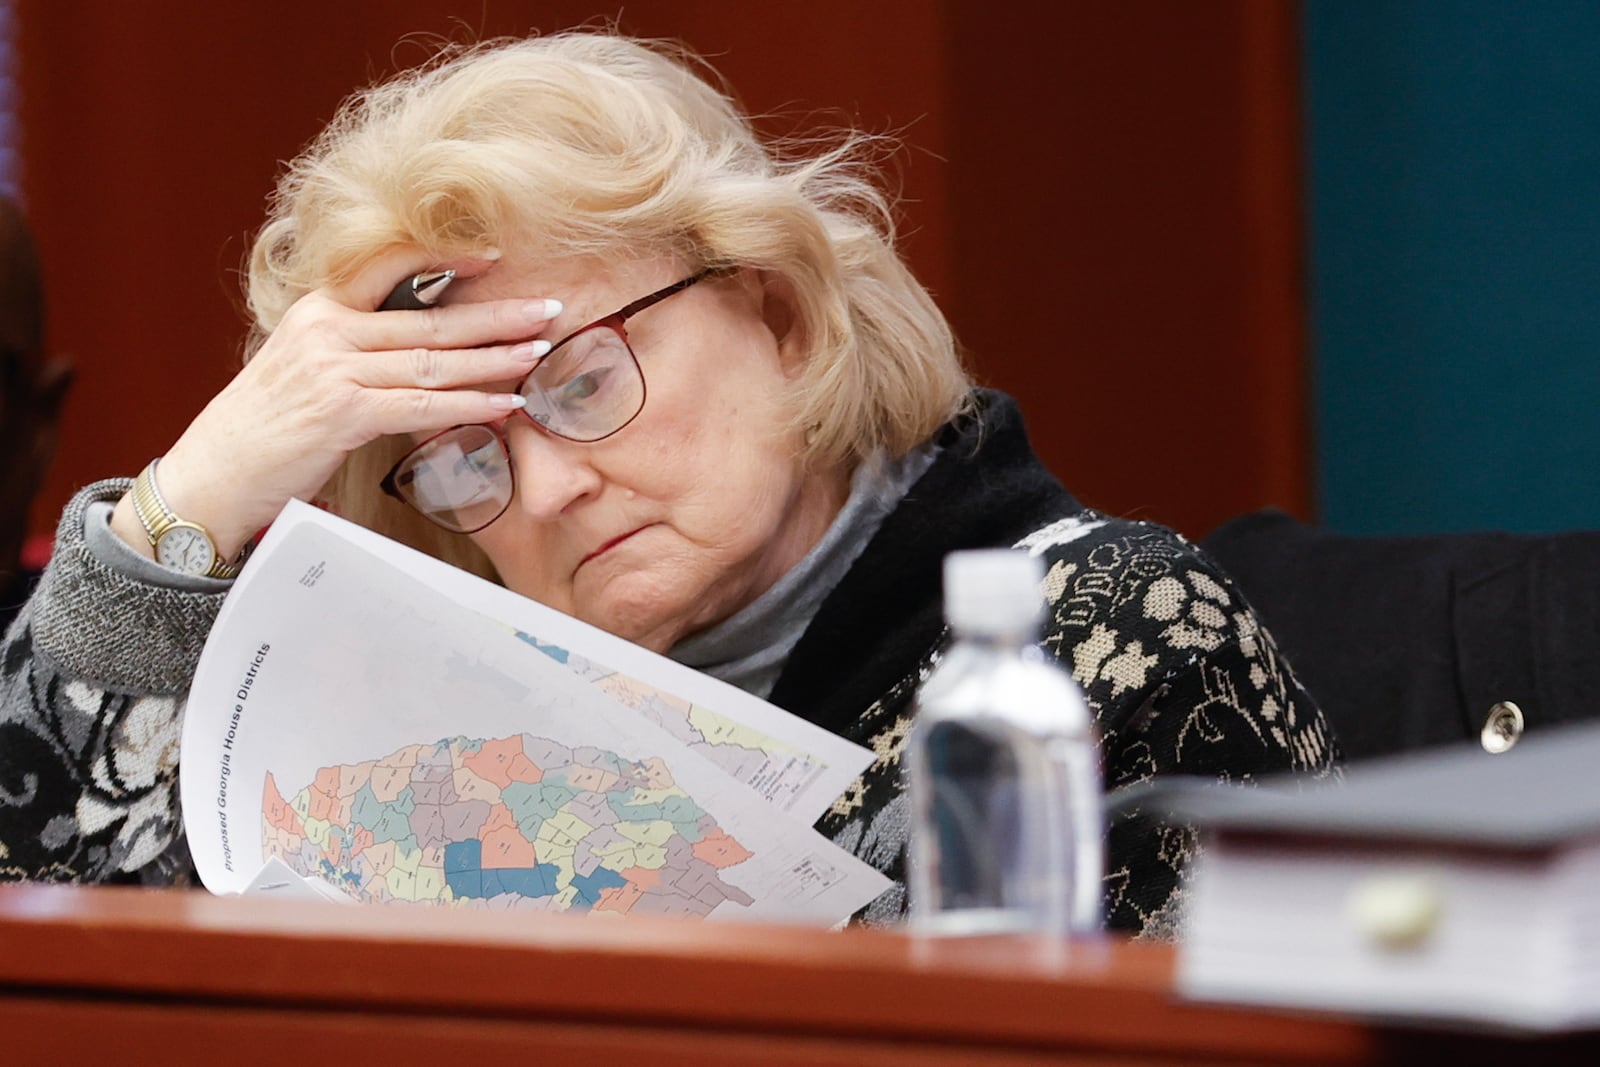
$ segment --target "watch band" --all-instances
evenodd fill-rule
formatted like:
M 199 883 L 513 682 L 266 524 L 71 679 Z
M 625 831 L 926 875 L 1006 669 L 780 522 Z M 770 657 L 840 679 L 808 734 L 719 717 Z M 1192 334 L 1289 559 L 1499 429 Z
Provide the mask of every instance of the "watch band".
M 214 539 L 206 528 L 197 523 L 179 518 L 167 505 L 159 490 L 155 476 L 158 460 L 153 460 L 136 477 L 132 491 L 132 500 L 135 512 L 160 562 L 161 556 L 161 540 L 181 529 L 189 531 L 203 539 L 210 552 L 210 562 L 202 569 L 189 572 L 212 578 L 229 579 L 237 576 L 247 555 L 248 547 L 233 561 L 224 560 L 217 552 Z

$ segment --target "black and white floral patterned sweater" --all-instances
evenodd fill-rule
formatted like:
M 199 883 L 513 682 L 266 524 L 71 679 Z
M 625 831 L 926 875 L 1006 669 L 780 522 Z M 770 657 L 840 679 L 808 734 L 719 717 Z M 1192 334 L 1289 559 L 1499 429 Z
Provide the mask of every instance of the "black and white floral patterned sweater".
M 947 642 L 939 605 L 942 556 L 960 548 L 1019 544 L 1047 559 L 1047 647 L 1071 667 L 1099 721 L 1107 788 L 1168 773 L 1237 780 L 1283 771 L 1330 774 L 1337 752 L 1323 720 L 1227 578 L 1183 539 L 1160 526 L 1109 519 L 1082 508 L 1032 456 L 1014 403 L 1000 393 L 979 391 L 975 416 L 959 419 L 939 436 L 940 453 L 829 596 L 786 663 L 770 700 L 872 749 L 878 759 L 819 822 L 818 828 L 887 873 L 897 885 L 862 913 L 864 922 L 890 922 L 903 914 L 907 818 L 900 763 L 916 689 Z M 100 562 L 84 543 L 84 511 L 92 502 L 118 499 L 129 483 L 114 480 L 87 487 L 69 506 L 59 527 L 56 553 L 39 589 L 0 643 L 0 878 L 181 884 L 192 877 L 177 801 L 178 744 L 184 697 L 223 590 L 180 590 L 144 583 Z M 1184 870 L 1193 850 L 1190 832 L 1132 815 L 1114 823 L 1108 840 L 1107 919 L 1114 927 L 1163 937 L 1175 933 Z
M 1072 670 L 1097 718 L 1107 790 L 1171 773 L 1240 781 L 1287 771 L 1322 777 L 1334 773 L 1338 750 L 1324 720 L 1228 577 L 1181 536 L 1159 525 L 1113 519 L 1081 507 L 1033 455 L 1014 401 L 1000 393 L 979 390 L 976 416 L 959 420 L 941 433 L 939 454 L 828 598 L 793 651 L 769 699 L 873 750 L 878 758 L 818 823 L 819 829 L 890 876 L 897 885 L 862 913 L 865 922 L 891 922 L 904 915 L 908 814 L 901 759 L 911 723 L 915 692 L 949 642 L 940 600 L 942 560 L 948 551 L 1017 545 L 1045 558 L 1047 605 L 1044 645 Z M 1183 826 L 1164 826 L 1132 810 L 1113 821 L 1107 842 L 1106 920 L 1114 928 L 1155 937 L 1176 937 L 1194 834 Z

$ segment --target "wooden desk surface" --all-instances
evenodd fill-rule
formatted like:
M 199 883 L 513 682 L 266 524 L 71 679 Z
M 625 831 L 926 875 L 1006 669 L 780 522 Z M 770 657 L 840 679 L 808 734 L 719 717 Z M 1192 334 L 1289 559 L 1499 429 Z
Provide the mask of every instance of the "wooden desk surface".
M 831 933 L 767 926 L 372 907 L 212 896 L 201 891 L 0 885 L 0 1060 L 7 1063 L 282 1062 L 469 1062 L 473 1054 L 530 1053 L 648 1057 L 650 1064 L 869 1064 L 873 1067 L 983 1063 L 1350 1063 L 1401 1060 L 1424 1039 L 1433 1047 L 1450 1035 L 1397 1035 L 1357 1023 L 1185 1003 L 1170 995 L 1174 954 L 1169 947 L 1112 941 L 1075 950 L 1063 965 L 1031 958 L 1027 946 L 1003 938 L 923 944 L 900 934 L 859 930 Z M 1515 1043 L 1516 1063 L 1573 1051 L 1570 1043 Z M 1454 1044 L 1486 1054 L 1505 1045 L 1473 1039 Z

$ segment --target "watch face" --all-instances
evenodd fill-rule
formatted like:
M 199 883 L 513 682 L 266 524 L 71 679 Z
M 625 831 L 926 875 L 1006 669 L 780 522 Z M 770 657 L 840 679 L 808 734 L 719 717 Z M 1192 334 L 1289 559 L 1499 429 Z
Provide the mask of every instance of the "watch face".
M 184 573 L 200 575 L 209 570 L 216 554 L 206 533 L 194 526 L 180 523 L 163 533 L 156 546 L 156 559 L 164 565 Z

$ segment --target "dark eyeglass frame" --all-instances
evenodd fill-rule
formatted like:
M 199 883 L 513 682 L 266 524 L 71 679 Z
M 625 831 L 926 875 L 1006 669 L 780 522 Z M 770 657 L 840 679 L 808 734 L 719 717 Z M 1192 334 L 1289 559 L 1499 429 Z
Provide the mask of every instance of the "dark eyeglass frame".
M 466 534 L 478 532 L 499 519 L 508 510 L 515 495 L 515 471 L 503 423 L 460 424 L 435 433 L 406 451 L 380 481 L 380 489 L 386 494 L 402 502 L 433 524 L 451 532 Z M 448 524 L 414 504 L 399 488 L 397 477 L 414 455 L 438 439 L 471 426 L 483 426 L 491 431 L 498 443 L 512 477 L 511 492 L 498 512 L 481 524 L 467 529 Z M 578 337 L 595 329 L 606 328 L 617 334 L 634 365 L 640 386 L 639 402 L 633 413 L 613 429 L 593 438 L 575 437 L 555 430 L 537 420 L 523 408 L 512 414 L 521 414 L 529 423 L 550 436 L 579 443 L 594 443 L 611 437 L 632 423 L 642 411 L 647 400 L 648 383 L 628 338 L 626 323 L 630 318 L 709 277 L 731 274 L 732 268 L 708 267 L 631 302 L 618 310 L 577 328 L 557 342 L 532 370 L 519 381 L 515 391 L 520 394 L 529 380 L 548 359 L 564 346 Z

